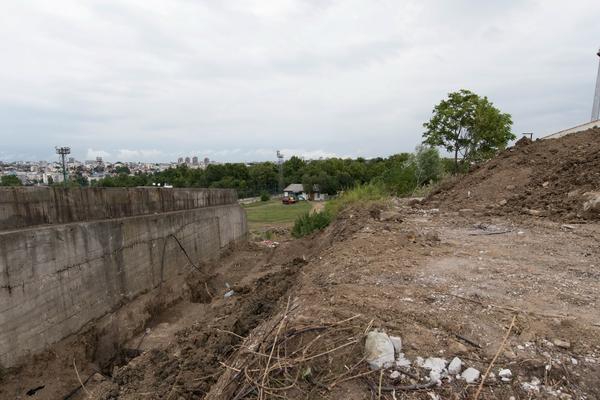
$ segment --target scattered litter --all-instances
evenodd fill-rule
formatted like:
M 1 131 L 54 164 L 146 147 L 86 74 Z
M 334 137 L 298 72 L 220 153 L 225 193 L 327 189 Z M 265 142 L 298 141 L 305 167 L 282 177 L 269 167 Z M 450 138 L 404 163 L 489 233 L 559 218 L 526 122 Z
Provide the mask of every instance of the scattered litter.
M 228 291 L 224 294 L 224 298 L 228 298 L 234 295 L 235 294 L 234 290 L 230 290 Z
M 476 382 L 479 378 L 480 374 L 480 371 L 474 368 L 470 367 L 464 371 L 462 372 L 461 377 L 469 384 Z
M 280 243 L 276 241 L 268 240 L 264 240 L 258 243 L 261 244 L 259 245 L 269 248 L 273 248 L 277 247 Z

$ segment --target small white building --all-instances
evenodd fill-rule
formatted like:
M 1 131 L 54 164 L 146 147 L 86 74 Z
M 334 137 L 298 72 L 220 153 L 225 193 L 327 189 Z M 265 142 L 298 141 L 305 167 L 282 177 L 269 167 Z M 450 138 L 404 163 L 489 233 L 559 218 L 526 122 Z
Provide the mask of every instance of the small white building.
M 308 199 L 307 195 L 304 191 L 303 185 L 301 184 L 289 184 L 284 190 L 284 197 L 288 197 L 295 196 L 293 197 L 302 196 L 306 199 Z

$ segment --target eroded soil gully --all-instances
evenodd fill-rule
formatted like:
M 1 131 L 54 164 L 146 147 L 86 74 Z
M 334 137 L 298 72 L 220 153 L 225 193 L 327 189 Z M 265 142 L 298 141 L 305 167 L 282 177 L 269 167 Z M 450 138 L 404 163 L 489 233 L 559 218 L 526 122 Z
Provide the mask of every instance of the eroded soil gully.
M 215 295 L 214 282 L 206 286 L 201 282 L 194 282 L 194 290 L 215 296 L 212 302 L 203 305 L 203 315 L 194 323 L 175 332 L 171 329 L 173 342 L 166 344 L 155 341 L 147 347 L 142 354 L 130 360 L 123 366 L 114 368 L 111 379 L 104 379 L 100 377 L 87 388 L 92 398 L 101 399 L 121 398 L 119 399 L 138 398 L 146 393 L 154 398 L 171 398 L 200 399 L 217 380 L 227 362 L 228 357 L 239 347 L 244 337 L 262 321 L 269 318 L 277 306 L 280 299 L 285 296 L 296 280 L 296 276 L 306 262 L 300 257 L 283 265 L 270 267 L 274 270 L 247 284 L 232 285 L 234 295 L 228 298 L 223 298 L 222 294 Z M 185 311 L 185 320 L 191 316 Z M 160 329 L 160 322 L 155 326 Z M 162 315 L 162 319 L 170 317 Z

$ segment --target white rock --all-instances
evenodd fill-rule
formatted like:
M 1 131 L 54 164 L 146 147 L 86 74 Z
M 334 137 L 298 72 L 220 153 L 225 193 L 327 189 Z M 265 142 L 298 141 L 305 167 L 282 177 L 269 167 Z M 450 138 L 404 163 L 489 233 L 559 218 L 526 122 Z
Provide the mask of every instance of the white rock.
M 462 361 L 459 357 L 454 357 L 454 358 L 450 363 L 448 367 L 448 372 L 453 375 L 456 375 L 460 373 L 462 368 Z
M 411 365 L 411 361 L 410 360 L 406 358 L 404 353 L 399 353 L 397 356 L 396 360 L 395 362 L 397 367 L 408 367 Z
M 420 367 L 423 367 L 424 365 L 424 359 L 420 356 L 418 356 L 415 360 L 415 364 Z
M 396 379 L 400 377 L 400 372 L 396 371 L 392 371 L 390 374 L 390 378 L 392 379 Z
M 394 347 L 392 342 L 387 334 L 382 332 L 372 331 L 367 334 L 367 337 L 365 343 L 365 359 L 369 364 L 372 369 L 376 370 L 388 365 L 394 364 Z
M 512 378 L 512 371 L 509 369 L 500 369 L 498 373 L 498 374 L 502 380 L 506 382 L 511 380 Z
M 442 370 L 446 367 L 447 362 L 445 359 L 436 357 L 430 357 L 425 360 L 423 364 L 423 368 L 431 370 L 441 371 Z
M 468 368 L 462 372 L 461 376 L 468 384 L 473 383 L 478 380 L 480 375 L 480 371 L 474 368 L 470 367 Z
M 571 363 L 574 365 L 578 365 L 578 360 L 575 358 L 571 358 Z
M 431 370 L 429 376 L 430 381 L 433 382 L 441 382 L 441 379 L 443 375 L 441 370 Z
M 394 336 L 389 336 L 389 338 L 393 344 L 394 350 L 396 354 L 400 354 L 400 353 L 402 349 L 402 340 L 400 337 Z

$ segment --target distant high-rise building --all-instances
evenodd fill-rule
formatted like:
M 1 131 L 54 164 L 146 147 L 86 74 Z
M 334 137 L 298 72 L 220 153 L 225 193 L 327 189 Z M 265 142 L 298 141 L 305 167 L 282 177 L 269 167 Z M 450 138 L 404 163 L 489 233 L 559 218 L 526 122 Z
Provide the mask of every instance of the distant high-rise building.
M 184 162 L 184 161 L 183 157 L 179 157 L 177 161 L 178 164 L 183 164 Z
M 194 165 L 198 165 L 198 158 L 199 157 L 195 156 L 193 157 L 192 158 L 192 164 Z
M 185 157 L 185 162 L 186 164 L 190 164 L 191 162 L 190 157 Z
M 205 165 L 207 165 L 211 162 L 210 161 L 208 157 L 205 157 L 203 161 Z
M 103 163 L 103 158 L 101 156 L 97 156 L 96 159 L 96 163 L 101 164 Z

